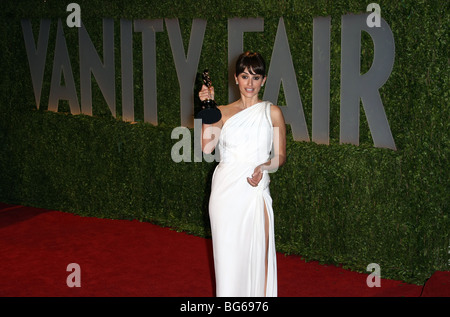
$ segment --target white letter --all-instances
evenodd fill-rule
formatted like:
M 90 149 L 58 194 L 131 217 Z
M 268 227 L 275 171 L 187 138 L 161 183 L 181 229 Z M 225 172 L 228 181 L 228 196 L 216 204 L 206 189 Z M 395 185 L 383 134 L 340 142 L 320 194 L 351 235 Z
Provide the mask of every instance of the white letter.
M 132 31 L 132 21 L 124 19 L 120 19 L 120 31 L 121 43 L 120 47 L 121 55 L 121 66 L 122 88 L 122 117 L 123 121 L 134 122 L 134 100 L 133 77 L 133 54 Z
M 286 106 L 280 107 L 286 120 L 286 124 L 290 124 L 292 129 L 293 137 L 295 141 L 309 141 L 309 135 L 304 114 L 293 62 L 283 18 L 280 18 L 273 48 L 263 99 L 271 101 L 273 104 L 277 104 L 281 83 L 282 83 L 286 101 Z
M 81 280 L 80 276 L 81 274 L 81 270 L 79 264 L 75 263 L 70 263 L 67 267 L 66 271 L 70 273 L 73 269 L 73 273 L 69 274 L 66 280 L 66 283 L 68 287 L 81 287 Z
M 329 144 L 329 121 L 330 95 L 330 49 L 331 17 L 318 17 L 313 19 L 313 64 L 312 107 L 312 141 L 319 144 Z
M 385 21 L 381 18 L 382 28 L 369 28 L 365 22 L 365 15 L 343 15 L 341 26 L 341 64 L 340 139 L 340 143 L 350 143 L 359 146 L 360 99 L 362 101 L 363 107 L 375 147 L 388 148 L 396 150 L 395 144 L 379 92 L 382 87 L 389 77 L 393 68 L 395 56 L 395 45 L 393 35 L 391 30 Z M 372 66 L 365 74 L 361 74 L 360 68 L 361 50 L 361 30 L 367 32 L 372 39 L 374 47 L 374 54 Z
M 171 131 L 171 139 L 178 139 L 181 133 L 182 138 L 178 143 L 174 144 L 171 150 L 171 157 L 174 162 L 178 163 L 182 161 L 187 162 L 191 162 L 191 135 L 189 129 L 185 127 L 177 127 Z M 183 155 L 180 154 L 180 149 L 183 149 Z
M 366 10 L 367 12 L 371 12 L 373 13 L 369 14 L 366 20 L 367 26 L 372 28 L 373 27 L 380 27 L 381 8 L 380 7 L 377 3 L 371 3 L 367 6 Z M 373 8 L 375 10 L 372 12 Z
M 48 43 L 49 41 L 50 23 L 51 21 L 47 19 L 40 21 L 40 27 L 38 41 L 36 47 L 30 20 L 21 20 L 22 27 L 26 50 L 29 63 L 36 105 L 38 110 L 40 105 L 40 100 L 43 82 L 45 67 Z
M 202 119 L 194 119 L 194 162 L 201 162 L 202 160 L 202 148 L 201 144 L 202 140 Z
M 213 139 L 207 144 L 205 144 L 204 150 L 204 154 L 203 156 L 205 161 L 209 163 L 213 162 L 214 160 L 219 161 L 220 159 L 218 148 L 215 148 L 216 144 L 218 145 L 218 141 L 214 141 L 219 138 L 221 131 L 222 130 L 218 127 L 210 126 L 204 130 L 203 135 L 204 133 L 204 138 L 209 139 Z M 214 155 L 213 153 L 212 155 L 214 148 L 216 150 Z M 206 154 L 210 152 L 212 154 Z
M 67 6 L 66 11 L 68 12 L 73 10 L 73 12 L 67 17 L 66 22 L 68 26 L 69 27 L 75 27 L 73 26 L 79 27 L 81 26 L 81 22 L 80 17 L 81 10 L 80 6 L 76 3 L 71 3 Z
M 57 31 L 53 66 L 48 104 L 48 110 L 51 111 L 57 112 L 59 100 L 68 100 L 70 108 L 72 114 L 80 114 L 80 109 L 71 66 L 65 38 L 62 25 L 62 21 L 58 19 Z M 64 76 L 65 86 L 61 86 L 61 74 Z
M 367 277 L 366 282 L 368 287 L 381 287 L 381 273 L 380 266 L 376 263 L 370 263 L 365 270 L 370 271 L 375 270 Z
M 148 122 L 154 125 L 158 125 L 157 106 L 157 87 L 156 64 L 156 36 L 155 32 L 163 32 L 163 19 L 158 19 L 156 20 L 134 20 L 134 32 L 142 32 L 142 56 L 143 78 L 143 86 L 144 94 L 143 98 L 144 110 L 144 122 Z
M 193 127 L 194 93 L 193 94 L 195 80 L 199 63 L 206 25 L 206 20 L 200 19 L 193 19 L 187 57 L 186 57 L 178 19 L 165 19 L 167 29 L 171 48 L 180 87 L 180 98 L 181 126 Z
M 114 42 L 114 21 L 111 19 L 103 19 L 103 64 L 91 39 L 84 25 L 78 29 L 79 41 L 80 83 L 81 109 L 82 113 L 88 115 L 92 116 L 92 92 L 91 79 L 93 74 L 97 82 L 98 86 L 103 94 L 113 117 L 116 117 L 115 81 Z

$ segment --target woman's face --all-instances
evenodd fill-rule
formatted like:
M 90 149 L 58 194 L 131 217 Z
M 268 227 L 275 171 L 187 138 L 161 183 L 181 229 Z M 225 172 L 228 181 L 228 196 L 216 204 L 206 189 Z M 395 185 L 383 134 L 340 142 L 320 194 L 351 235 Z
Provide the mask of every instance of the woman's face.
M 266 78 L 261 75 L 257 74 L 251 74 L 248 70 L 248 68 L 245 68 L 244 72 L 240 73 L 237 77 L 235 75 L 236 82 L 238 83 L 240 92 L 244 97 L 250 98 L 258 95 L 262 85 L 266 82 Z

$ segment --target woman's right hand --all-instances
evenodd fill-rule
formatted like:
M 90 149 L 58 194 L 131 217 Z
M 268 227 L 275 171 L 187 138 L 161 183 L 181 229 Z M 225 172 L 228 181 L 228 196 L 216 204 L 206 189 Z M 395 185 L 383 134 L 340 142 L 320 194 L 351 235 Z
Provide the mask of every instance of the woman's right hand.
M 202 85 L 202 88 L 199 93 L 199 98 L 202 102 L 203 101 L 207 99 L 211 99 L 214 100 L 214 87 L 211 86 L 209 89 L 206 85 Z

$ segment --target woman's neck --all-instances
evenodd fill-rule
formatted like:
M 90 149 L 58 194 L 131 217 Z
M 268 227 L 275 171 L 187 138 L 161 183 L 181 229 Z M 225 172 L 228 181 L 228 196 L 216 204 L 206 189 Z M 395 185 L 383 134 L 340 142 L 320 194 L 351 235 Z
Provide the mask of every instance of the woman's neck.
M 260 100 L 258 96 L 257 96 L 250 98 L 246 98 L 241 96 L 240 102 L 239 104 L 240 108 L 245 109 L 254 105 L 255 104 L 260 102 Z

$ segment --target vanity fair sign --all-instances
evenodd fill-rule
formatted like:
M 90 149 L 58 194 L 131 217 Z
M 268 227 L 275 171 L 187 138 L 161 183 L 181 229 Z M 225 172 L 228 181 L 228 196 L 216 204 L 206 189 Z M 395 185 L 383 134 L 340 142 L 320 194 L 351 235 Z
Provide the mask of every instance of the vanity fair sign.
M 394 64 L 395 48 L 393 34 L 385 20 L 378 16 L 377 25 L 370 24 L 370 14 L 350 15 L 341 16 L 340 138 L 341 143 L 359 144 L 360 99 L 363 106 L 375 147 L 396 149 L 379 91 L 390 75 Z M 133 32 L 140 32 L 142 36 L 144 121 L 158 125 L 157 106 L 156 32 L 164 32 L 164 24 L 169 39 L 180 88 L 181 127 L 194 128 L 194 89 L 207 21 L 203 19 L 194 19 L 191 28 L 188 52 L 185 52 L 178 19 L 132 20 L 120 19 L 120 49 L 122 116 L 124 121 L 134 121 L 133 46 Z M 286 123 L 291 125 L 294 141 L 311 141 L 322 144 L 329 144 L 330 70 L 330 39 L 331 17 L 315 17 L 313 22 L 312 52 L 313 56 L 312 75 L 312 135 L 310 139 L 306 123 L 298 84 L 283 17 L 279 21 L 273 47 L 263 99 L 276 104 L 282 83 L 287 105 L 281 105 Z M 100 58 L 83 23 L 78 28 L 80 80 L 80 101 L 78 97 L 63 28 L 63 22 L 59 19 L 57 24 L 55 48 L 48 105 L 49 111 L 58 111 L 58 100 L 67 100 L 72 114 L 92 115 L 92 74 L 95 79 L 113 116 L 116 117 L 116 91 L 114 19 L 103 19 L 103 56 Z M 42 90 L 51 23 L 48 19 L 41 19 L 38 40 L 34 39 L 31 21 L 24 19 L 21 23 L 37 108 L 39 108 Z M 264 18 L 230 18 L 228 22 L 228 54 L 229 78 L 233 79 L 233 67 L 235 59 L 243 50 L 244 32 L 264 32 Z M 368 32 L 374 44 L 374 58 L 371 68 L 364 74 L 360 74 L 361 31 Z M 230 102 L 238 98 L 234 80 L 230 80 L 229 95 Z M 63 76 L 65 85 L 60 85 Z

